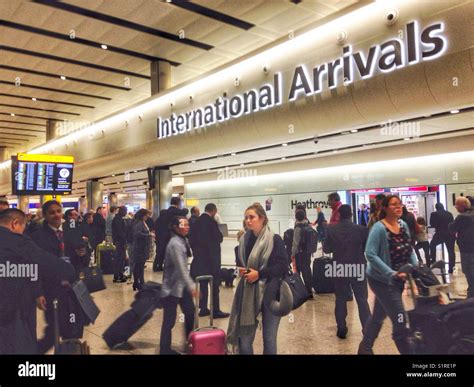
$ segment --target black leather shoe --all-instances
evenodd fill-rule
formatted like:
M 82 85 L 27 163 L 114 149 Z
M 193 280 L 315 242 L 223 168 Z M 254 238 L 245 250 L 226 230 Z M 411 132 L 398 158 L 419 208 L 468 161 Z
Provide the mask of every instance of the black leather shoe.
M 210 316 L 210 310 L 206 309 L 201 309 L 199 313 L 199 317 L 203 317 Z M 215 318 L 215 315 L 214 316 Z
M 341 329 L 338 328 L 337 330 L 337 334 L 336 334 L 338 338 L 342 339 L 346 339 L 347 334 L 348 330 L 348 328 L 346 327 Z
M 373 350 L 371 348 L 367 348 L 362 341 L 359 345 L 358 352 L 357 354 L 360 355 L 374 355 Z
M 213 313 L 213 318 L 217 319 L 224 318 L 228 318 L 230 315 L 230 313 L 228 313 L 220 311 L 217 311 Z

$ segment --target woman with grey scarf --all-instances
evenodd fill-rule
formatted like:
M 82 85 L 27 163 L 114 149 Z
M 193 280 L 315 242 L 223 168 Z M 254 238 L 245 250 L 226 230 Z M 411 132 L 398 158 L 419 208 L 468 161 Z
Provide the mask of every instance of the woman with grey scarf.
M 282 278 L 288 270 L 287 256 L 284 243 L 280 236 L 272 232 L 268 225 L 268 218 L 264 209 L 259 203 L 254 203 L 245 210 L 245 223 L 248 230 L 240 240 L 238 251 L 239 272 L 241 277 L 234 297 L 227 335 L 227 343 L 241 354 L 253 354 L 253 344 L 259 323 L 262 322 L 263 334 L 264 354 L 277 354 L 277 334 L 280 321 L 280 317 L 273 315 L 263 303 L 263 299 L 266 283 L 273 278 Z

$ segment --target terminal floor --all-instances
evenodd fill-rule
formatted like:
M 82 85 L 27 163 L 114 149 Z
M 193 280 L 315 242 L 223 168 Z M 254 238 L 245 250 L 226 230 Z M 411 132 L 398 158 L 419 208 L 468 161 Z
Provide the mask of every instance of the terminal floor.
M 333 294 L 315 295 L 315 299 L 307 302 L 300 308 L 282 319 L 278 333 L 278 354 L 356 354 L 362 335 L 355 300 L 348 303 L 348 311 L 347 324 L 349 329 L 347 338 L 343 340 L 337 338 L 334 314 L 334 302 L 335 298 Z M 85 328 L 84 338 L 90 346 L 92 354 L 159 354 L 159 339 L 163 313 L 162 310 L 157 310 L 151 320 L 134 335 L 122 350 L 110 350 L 102 339 L 102 333 L 119 315 L 128 309 L 136 293 L 132 291 L 132 286 L 125 283 L 113 284 L 111 274 L 104 277 L 108 289 L 94 294 L 94 299 L 101 311 L 94 325 Z M 391 337 L 391 322 L 387 318 L 374 348 L 375 354 L 394 354 L 398 353 Z M 179 311 L 173 334 L 173 348 L 179 351 L 184 351 L 185 340 L 184 335 L 184 325 Z M 466 293 L 466 282 L 458 264 L 456 273 L 451 276 L 453 294 Z M 222 246 L 223 265 L 234 265 L 233 248 L 236 244 L 235 240 L 226 238 Z M 220 287 L 221 310 L 230 311 L 235 288 Z M 151 262 L 147 262 L 144 279 L 161 282 L 162 273 L 153 273 Z M 262 353 L 262 335 L 259 329 L 254 345 L 255 353 Z M 413 303 L 406 291 L 403 298 L 407 309 L 413 309 Z M 219 319 L 214 322 L 220 328 L 227 329 L 228 319 Z M 38 336 L 42 336 L 43 316 L 38 314 Z M 369 303 L 372 309 L 374 297 L 369 290 Z M 208 324 L 208 318 L 200 318 L 200 326 Z M 322 251 L 318 251 L 314 256 L 320 256 Z M 442 250 L 438 250 L 439 258 Z

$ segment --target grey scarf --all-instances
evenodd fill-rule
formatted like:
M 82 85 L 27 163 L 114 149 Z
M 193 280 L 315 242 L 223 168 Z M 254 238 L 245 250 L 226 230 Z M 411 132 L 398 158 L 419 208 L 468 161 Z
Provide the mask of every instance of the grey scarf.
M 257 329 L 261 315 L 262 301 L 266 283 L 266 279 L 260 279 L 252 284 L 248 283 L 242 277 L 237 287 L 233 302 L 229 323 L 227 341 L 231 346 L 238 346 L 238 337 L 249 336 Z M 244 263 L 244 257 L 248 257 L 246 264 L 247 269 L 251 268 L 255 270 L 259 270 L 267 266 L 268 259 L 273 249 L 274 233 L 270 230 L 268 226 L 264 226 L 261 231 L 249 255 L 245 250 L 245 243 L 248 239 L 250 235 L 245 235 L 241 238 L 238 250 L 240 263 Z

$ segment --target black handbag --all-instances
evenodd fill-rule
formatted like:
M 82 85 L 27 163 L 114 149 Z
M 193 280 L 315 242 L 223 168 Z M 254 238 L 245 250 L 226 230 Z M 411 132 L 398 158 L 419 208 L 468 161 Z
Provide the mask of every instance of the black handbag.
M 291 272 L 282 280 L 288 284 L 293 296 L 293 310 L 297 309 L 307 301 L 310 296 L 303 282 L 299 273 L 295 273 Z
M 90 266 L 92 267 L 87 267 L 81 270 L 79 274 L 79 280 L 83 281 L 88 289 L 89 293 L 94 293 L 106 289 L 102 271 L 99 266 Z

